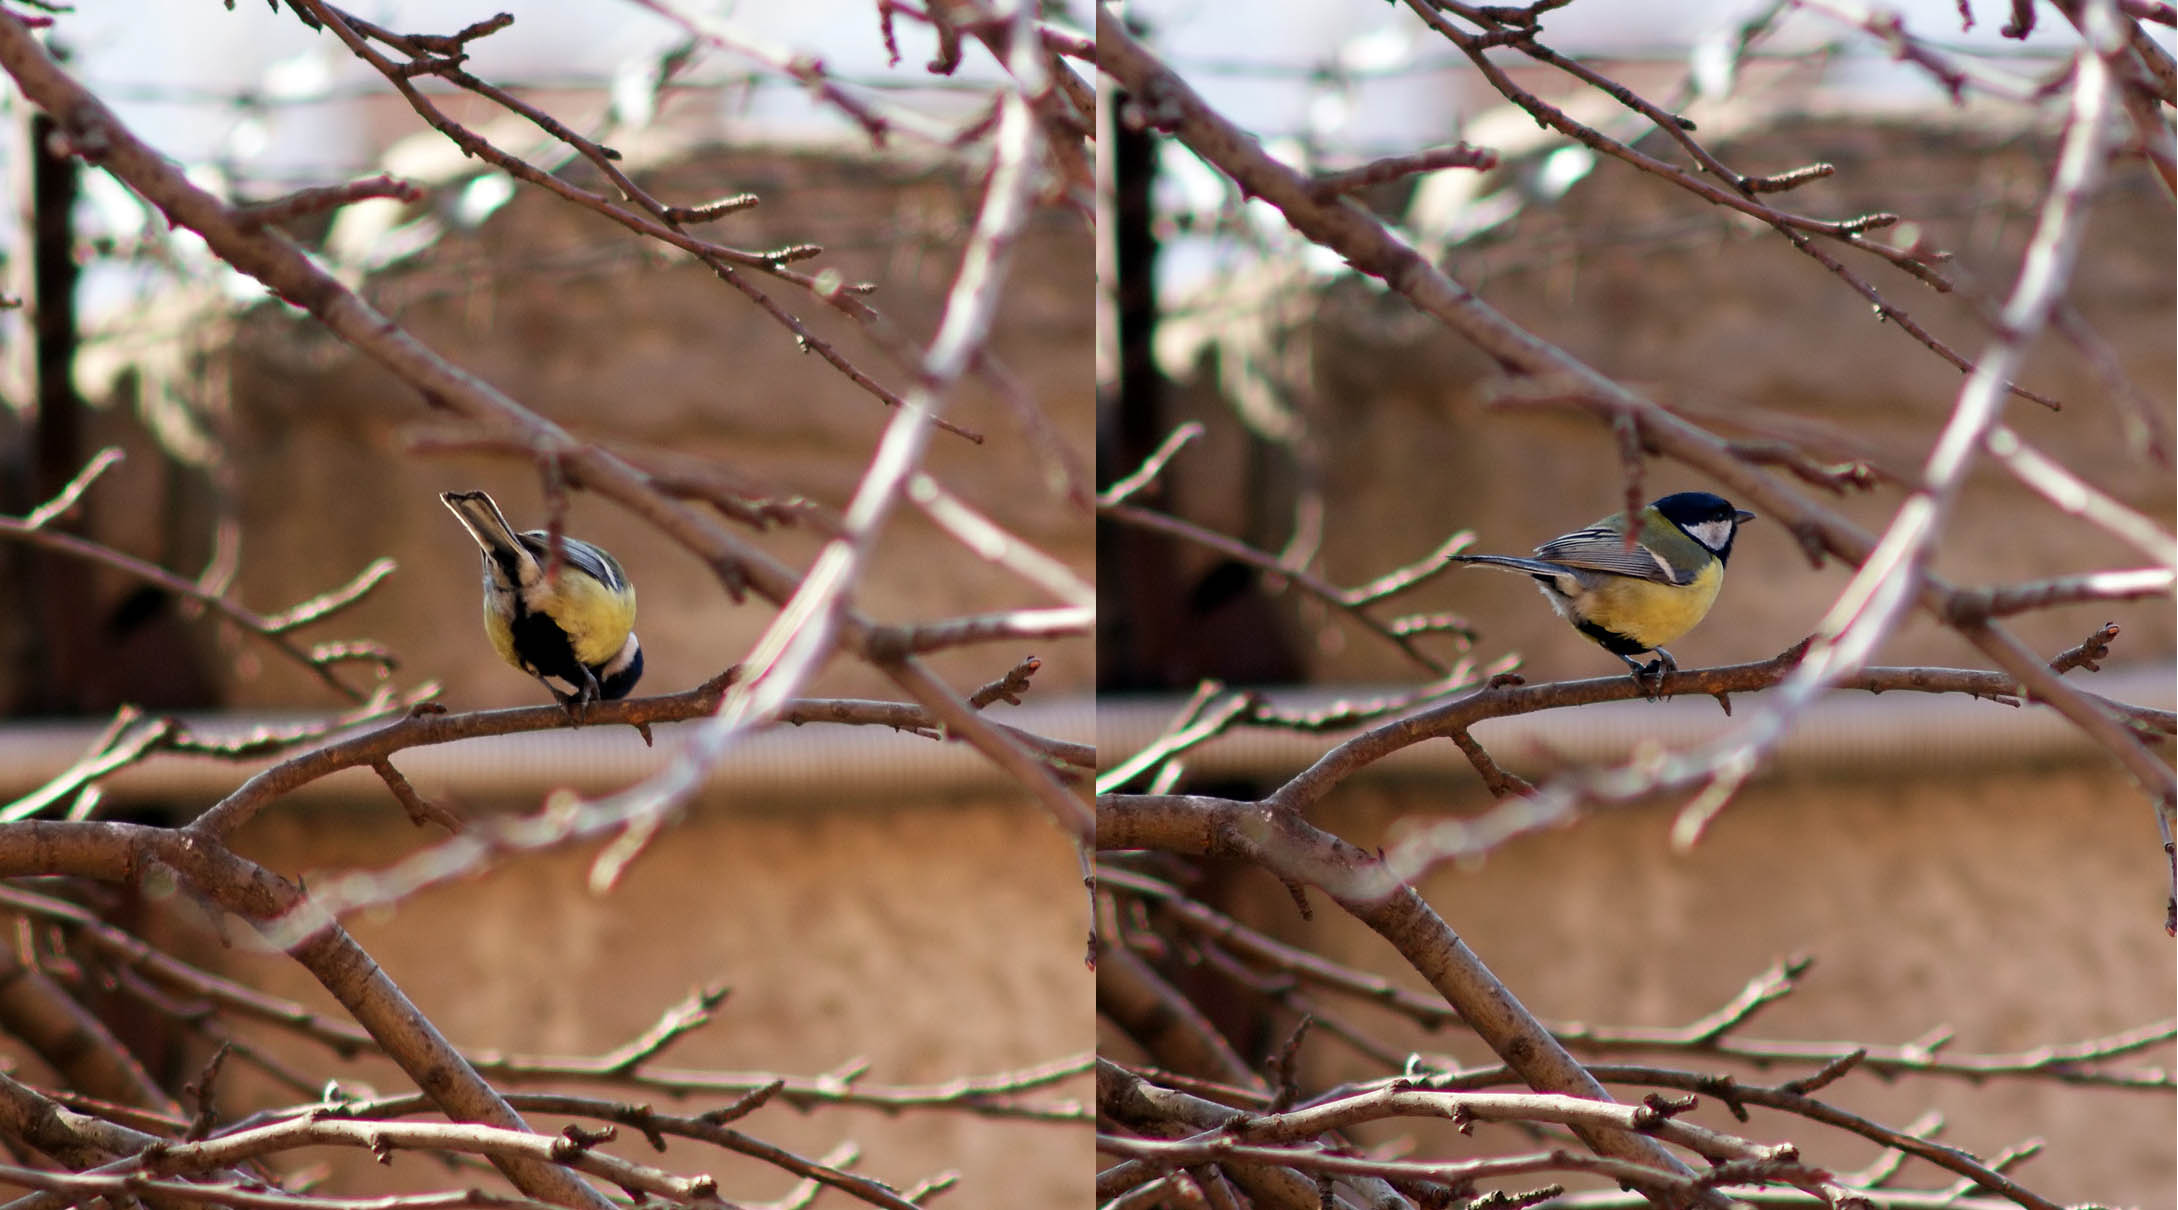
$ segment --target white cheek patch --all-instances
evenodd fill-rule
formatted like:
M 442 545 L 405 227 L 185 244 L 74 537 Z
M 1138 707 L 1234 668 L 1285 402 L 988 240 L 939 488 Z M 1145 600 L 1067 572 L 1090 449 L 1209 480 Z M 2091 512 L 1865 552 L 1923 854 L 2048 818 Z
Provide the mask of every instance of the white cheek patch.
M 1735 522 L 1730 519 L 1718 519 L 1700 522 L 1687 527 L 1687 532 L 1705 547 L 1713 552 L 1721 549 L 1731 540 L 1735 527 Z

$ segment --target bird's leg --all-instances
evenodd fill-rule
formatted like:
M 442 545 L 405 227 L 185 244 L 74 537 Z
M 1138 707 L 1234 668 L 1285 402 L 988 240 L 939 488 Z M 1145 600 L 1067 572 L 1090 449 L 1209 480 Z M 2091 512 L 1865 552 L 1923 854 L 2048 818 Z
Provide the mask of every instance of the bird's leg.
M 1647 668 L 1646 674 L 1654 678 L 1656 691 L 1652 696 L 1652 700 L 1660 699 L 1662 683 L 1666 675 L 1677 673 L 1678 667 L 1675 660 L 1667 650 L 1659 647 L 1654 650 L 1657 657 Z
M 580 721 L 577 711 L 580 695 L 573 693 L 564 693 L 543 677 L 538 677 L 540 684 L 544 685 L 567 714 L 572 724 L 579 725 Z
M 538 678 L 553 695 L 566 712 L 572 725 L 580 727 L 586 720 L 589 704 L 599 698 L 600 692 L 597 680 L 589 668 L 578 663 L 576 667 L 583 675 L 584 680 L 574 693 L 562 693 L 542 676 Z
M 1660 647 L 1653 650 L 1658 658 L 1645 665 L 1626 655 L 1620 655 L 1632 671 L 1633 678 L 1642 689 L 1645 697 L 1652 702 L 1661 699 L 1661 686 L 1665 676 L 1678 670 L 1676 662 L 1667 650 Z
M 593 671 L 587 666 L 577 662 L 576 667 L 582 674 L 583 682 L 575 695 L 577 705 L 569 710 L 577 727 L 586 721 L 592 704 L 601 698 L 601 688 Z

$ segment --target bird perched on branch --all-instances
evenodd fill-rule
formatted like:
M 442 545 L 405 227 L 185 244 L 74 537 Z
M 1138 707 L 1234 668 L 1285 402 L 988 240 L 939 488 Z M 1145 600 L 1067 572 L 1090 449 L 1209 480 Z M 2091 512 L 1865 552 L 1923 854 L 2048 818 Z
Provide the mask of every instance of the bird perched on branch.
M 643 672 L 643 654 L 633 630 L 636 608 L 635 592 L 619 563 L 609 553 L 590 543 L 561 535 L 556 556 L 547 530 L 514 532 L 487 492 L 443 492 L 440 497 L 477 543 L 483 554 L 483 612 L 486 635 L 504 662 L 540 680 L 571 713 L 592 701 L 621 699 L 632 690 Z
M 1532 558 L 1491 555 L 1453 555 L 1451 560 L 1531 575 L 1556 612 L 1583 634 L 1626 662 L 1646 693 L 1678 664 L 1663 646 L 1687 633 L 1706 616 L 1717 596 L 1738 527 L 1756 516 L 1711 493 L 1683 492 L 1658 498 L 1639 513 L 1637 539 L 1629 548 L 1627 515 L 1618 513 L 1537 547 Z M 1658 658 L 1645 666 L 1633 657 L 1653 651 Z

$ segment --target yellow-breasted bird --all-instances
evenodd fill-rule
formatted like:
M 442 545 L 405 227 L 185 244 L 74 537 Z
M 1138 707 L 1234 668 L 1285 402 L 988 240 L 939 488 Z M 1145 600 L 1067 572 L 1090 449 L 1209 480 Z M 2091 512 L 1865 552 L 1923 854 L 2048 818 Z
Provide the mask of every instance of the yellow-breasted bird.
M 546 572 L 553 559 L 549 535 L 544 529 L 515 533 L 487 492 L 443 492 L 440 497 L 480 547 L 483 557 L 483 617 L 487 636 L 504 662 L 538 679 L 569 710 L 595 700 L 626 697 L 643 674 L 643 653 L 633 630 L 636 608 L 635 591 L 618 561 L 597 545 L 561 535 L 557 566 Z
M 1717 596 L 1738 527 L 1756 516 L 1709 492 L 1684 492 L 1660 497 L 1640 512 L 1637 540 L 1629 549 L 1627 515 L 1618 513 L 1543 544 L 1528 558 L 1491 555 L 1454 555 L 1454 561 L 1530 574 L 1555 611 L 1583 634 L 1626 662 L 1639 683 L 1678 669 L 1664 645 L 1686 634 L 1706 616 Z M 1659 659 L 1645 666 L 1633 657 L 1653 651 Z

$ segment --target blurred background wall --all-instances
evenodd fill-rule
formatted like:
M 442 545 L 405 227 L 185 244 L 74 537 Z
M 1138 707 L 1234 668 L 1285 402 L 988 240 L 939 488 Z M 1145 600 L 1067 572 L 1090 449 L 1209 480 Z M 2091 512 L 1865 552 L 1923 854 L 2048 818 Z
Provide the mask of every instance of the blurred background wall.
M 1774 960 L 1813 956 L 1805 987 L 1744 1030 L 1748 1037 L 1902 1045 L 1943 1030 L 1960 1052 L 2005 1052 L 2109 1034 L 2170 1018 L 2174 967 L 2161 924 L 2167 873 L 2148 801 L 2108 759 L 2041 712 L 1956 696 L 1835 694 L 1689 855 L 1669 848 L 1674 800 L 1603 813 L 1426 879 L 1426 897 L 1530 1007 L 1549 1020 L 1677 1028 L 1714 1010 Z M 1328 270 L 1229 250 L 1220 275 L 1169 268 L 1157 349 L 1170 381 L 1164 426 L 1200 419 L 1209 431 L 1165 471 L 1160 507 L 1275 553 L 1321 511 L 1323 578 L 1350 587 L 1421 558 L 1457 529 L 1475 531 L 1473 550 L 1516 554 L 1622 506 L 1623 484 L 1611 431 L 1583 415 L 1488 403 L 1501 379 L 1488 361 L 1396 296 Z M 1880 532 L 1950 409 L 1962 377 L 1772 232 L 1706 207 L 1655 179 L 1602 160 L 1557 196 L 1533 191 L 1503 227 L 1441 248 L 1447 271 L 1514 320 L 1603 372 L 1733 439 L 1793 438 L 1825 462 L 1865 461 L 1878 486 L 1824 502 Z M 1174 693 L 1101 698 L 1100 756 L 1109 766 L 1148 740 L 1198 676 L 1257 682 L 1278 702 L 1304 706 L 1413 686 L 1428 677 L 1388 644 L 1187 544 L 1129 534 L 1105 547 L 1106 673 Z M 1788 196 L 1799 213 L 1904 212 L 1988 299 L 2006 290 L 2044 188 L 2043 144 L 1985 115 L 1778 117 L 1702 122 L 1727 162 L 1754 173 L 1830 161 L 1838 175 Z M 2112 1094 L 2033 1081 L 1879 1080 L 1860 1075 L 1826 1088 L 1825 1097 L 1899 1123 L 1939 1109 L 1947 1140 L 1987 1156 L 2032 1137 L 2048 1143 L 2019 1179 L 2063 1199 L 2168 1205 L 2175 1115 L 2169 1090 Z M 2136 166 L 2121 167 L 2099 199 L 2071 301 L 2165 417 L 2174 376 L 2170 202 Z M 1955 583 L 1994 584 L 2149 562 L 2142 554 L 2066 516 L 1984 461 L 1969 481 L 1935 562 Z M 2043 338 L 2023 382 L 2065 402 L 2058 413 L 2014 398 L 2005 416 L 2026 440 L 2166 528 L 2174 520 L 2171 470 L 2132 445 L 2126 412 L 2065 340 Z M 1851 572 L 1834 564 L 1813 570 L 1787 531 L 1760 520 L 1742 531 L 1716 612 L 1673 650 L 1684 667 L 1765 659 L 1809 634 Z M 1451 610 L 1474 624 L 1478 663 L 1517 652 L 1530 682 L 1617 675 L 1620 663 L 1566 628 L 1524 579 L 1455 570 L 1377 609 L 1378 616 Z M 1646 742 L 1677 748 L 1732 725 L 1713 700 L 1583 707 L 1478 726 L 1474 735 L 1511 771 L 1536 779 L 1573 762 L 1622 760 Z M 1436 742 L 1342 786 L 1310 818 L 1366 849 L 1492 803 L 1457 750 Z M 2072 673 L 2084 686 L 2168 710 L 2173 701 L 2173 609 L 2163 599 L 2049 610 L 2013 620 L 2021 639 L 2052 657 L 2110 620 L 2123 632 L 2103 673 Z M 1267 876 L 1206 871 L 1201 891 L 1251 924 L 1414 989 L 1424 985 L 1376 936 L 1321 904 L 1311 925 Z M 1179 788 L 1249 796 L 1293 776 L 1331 741 L 1248 732 L 1193 751 Z M 1875 278 L 1894 303 L 1972 356 L 1981 343 L 1970 306 L 1887 273 Z M 1485 1055 L 1367 1005 L 1324 994 L 1315 1001 L 1390 1050 Z M 1917 616 L 1877 653 L 1876 663 L 1987 667 L 1977 651 Z M 1770 1116 L 1741 1127 L 1720 1113 L 1712 1125 L 1829 1144 L 1841 1169 L 1874 1161 L 1875 1147 Z M 1315 1087 L 1384 1070 L 1321 1028 L 1311 1035 Z M 1262 1062 L 1294 1028 L 1287 1017 L 1238 1027 L 1243 1056 Z M 1367 200 L 1419 230 L 1429 188 L 1393 186 Z M 1643 495 L 1718 487 L 1673 462 L 1649 462 Z M 1543 176 L 1533 159 L 1458 189 L 1470 200 Z M 1729 1071 L 1722 1061 L 1654 1053 L 1620 1060 Z M 2130 1062 L 2170 1070 L 2167 1039 Z M 1425 1148 L 1429 1127 L 1400 1123 Z

